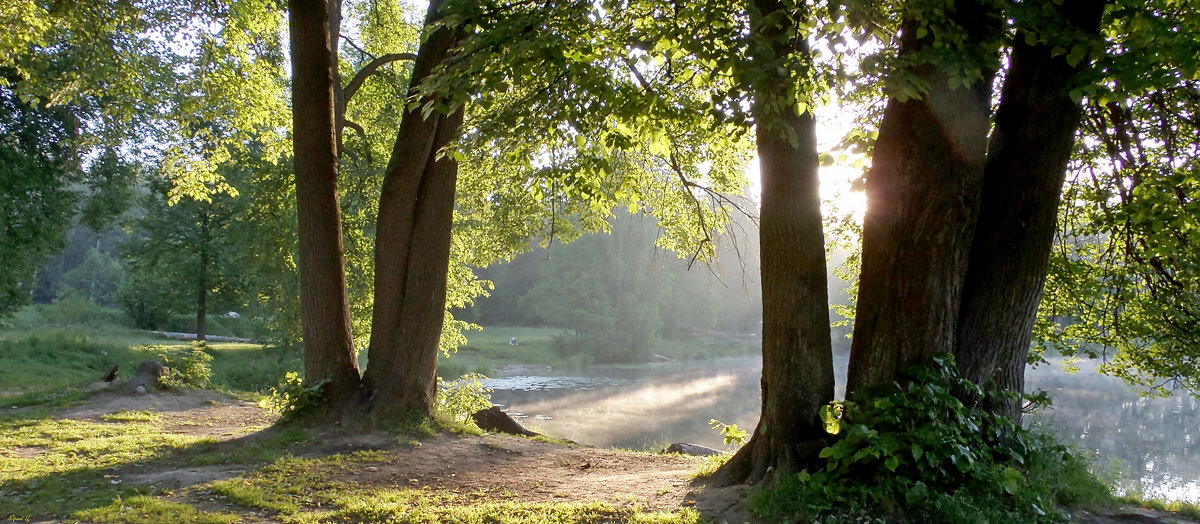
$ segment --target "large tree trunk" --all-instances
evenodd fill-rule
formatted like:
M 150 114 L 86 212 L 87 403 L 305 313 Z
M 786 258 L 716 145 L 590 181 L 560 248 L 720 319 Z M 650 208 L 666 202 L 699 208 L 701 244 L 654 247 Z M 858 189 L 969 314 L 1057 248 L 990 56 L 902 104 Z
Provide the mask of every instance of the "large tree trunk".
M 847 397 L 868 387 L 890 384 L 907 365 L 929 361 L 933 353 L 953 353 L 961 293 L 974 231 L 985 165 L 992 73 L 987 71 L 996 57 L 977 57 L 982 42 L 993 36 L 999 22 L 993 10 L 977 2 L 960 2 L 946 8 L 947 15 L 966 32 L 960 51 L 968 65 L 984 69 L 983 78 L 966 87 L 952 87 L 945 72 L 931 64 L 918 65 L 909 71 L 930 86 L 921 99 L 889 100 L 881 125 L 866 189 L 869 206 L 864 220 L 862 266 L 849 371 Z M 917 38 L 919 23 L 907 15 L 902 27 L 900 56 L 910 58 L 933 44 L 934 30 L 923 38 Z
M 762 65 L 755 86 L 754 112 L 762 181 L 760 229 L 763 306 L 763 365 L 761 418 L 750 441 L 723 467 L 717 479 L 724 482 L 753 483 L 761 480 L 772 466 L 777 472 L 796 471 L 807 466 L 822 446 L 825 433 L 819 415 L 820 408 L 834 399 L 834 383 L 829 322 L 826 266 L 820 207 L 815 121 L 810 111 L 797 116 L 787 92 L 791 81 L 776 65 L 792 60 L 803 63 L 809 59 L 805 34 L 796 35 L 796 19 L 783 14 L 786 7 L 777 0 L 757 0 L 751 11 L 751 31 L 764 42 L 752 47 L 753 61 Z
M 1019 394 L 1023 391 L 1025 362 L 1048 267 L 1063 182 L 1080 116 L 1080 107 L 1067 94 L 1070 79 L 1086 64 L 1084 60 L 1070 66 L 1065 55 L 1052 56 L 1052 43 L 1027 44 L 1024 31 L 1017 33 L 990 143 L 984 181 L 983 198 L 966 278 L 958 324 L 956 355 L 959 368 L 965 378 L 982 385 L 988 383 Z M 1105 3 L 1097 0 L 1068 0 L 1057 8 L 1070 28 L 1084 37 L 1097 34 Z M 993 408 L 1019 419 L 1019 403 L 1009 401 Z M 1049 34 L 1071 34 L 1061 28 Z
M 424 118 L 422 108 L 432 100 L 422 98 L 419 105 L 405 113 L 384 179 L 376 228 L 375 297 L 369 353 L 370 364 L 364 377 L 366 391 L 371 397 L 371 412 L 378 419 L 408 413 L 433 414 L 438 346 L 443 325 L 457 167 L 457 163 L 448 157 L 438 158 L 439 151 L 456 137 L 462 120 L 462 109 L 446 116 L 434 111 Z M 431 33 L 419 49 L 411 82 L 410 95 L 418 95 L 417 87 L 447 56 L 457 38 L 455 30 L 443 27 Z M 441 0 L 430 2 L 425 27 L 432 27 L 442 18 Z
M 328 380 L 327 393 L 334 402 L 349 398 L 359 385 L 359 374 L 352 336 L 344 272 L 342 230 L 338 194 L 338 168 L 336 155 L 334 83 L 328 1 L 289 0 L 289 19 L 292 61 L 293 121 L 293 140 L 299 226 L 299 266 L 301 282 L 301 312 L 305 350 L 305 379 L 311 383 Z

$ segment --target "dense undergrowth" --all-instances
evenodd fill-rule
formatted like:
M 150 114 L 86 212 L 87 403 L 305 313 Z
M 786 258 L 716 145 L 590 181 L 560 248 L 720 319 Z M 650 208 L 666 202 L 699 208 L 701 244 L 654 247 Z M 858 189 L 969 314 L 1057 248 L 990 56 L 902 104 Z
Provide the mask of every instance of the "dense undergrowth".
M 752 504 L 757 512 L 770 520 L 837 522 L 1062 522 L 1070 518 L 1066 508 L 1106 506 L 1113 502 L 1106 484 L 1089 471 L 1090 460 L 1071 447 L 1060 444 L 1052 436 L 1032 431 L 977 407 L 964 405 L 952 392 L 969 390 L 977 398 L 985 393 L 955 374 L 952 358 L 938 358 L 936 368 L 914 368 L 905 387 L 895 383 L 886 395 L 875 395 L 864 401 L 835 403 L 823 412 L 828 431 L 834 435 L 834 443 L 819 452 L 824 466 L 783 476 L 758 493 Z

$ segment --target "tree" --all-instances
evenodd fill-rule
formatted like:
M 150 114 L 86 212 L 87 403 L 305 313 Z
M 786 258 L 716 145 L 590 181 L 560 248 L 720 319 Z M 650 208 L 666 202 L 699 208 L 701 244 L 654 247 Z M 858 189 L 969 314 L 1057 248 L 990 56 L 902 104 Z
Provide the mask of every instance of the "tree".
M 124 279 L 124 270 L 118 261 L 94 248 L 90 248 L 80 264 L 65 273 L 59 281 L 58 297 L 77 296 L 103 306 L 111 307 L 116 304 L 117 292 Z
M 299 264 L 302 326 L 304 330 L 306 379 L 316 384 L 327 380 L 332 397 L 337 403 L 349 398 L 358 387 L 359 375 L 356 352 L 353 343 L 345 281 L 341 221 L 337 191 L 338 174 L 333 60 L 336 43 L 330 39 L 330 1 L 292 0 L 289 4 L 289 25 L 292 51 L 293 141 L 299 234 Z
M 457 159 L 467 157 L 462 151 L 448 150 L 466 115 L 465 101 L 475 96 L 485 109 L 495 94 L 478 86 L 493 86 L 496 78 L 512 78 L 514 68 L 530 72 L 537 62 L 543 67 L 525 86 L 540 102 L 581 81 L 563 73 L 579 65 L 574 46 L 591 45 L 595 26 L 586 15 L 594 13 L 594 6 L 526 6 L 512 10 L 470 4 L 456 5 L 455 17 L 442 19 L 449 4 L 433 2 L 426 17 L 426 37 L 416 55 L 407 93 L 412 105 L 406 108 L 383 180 L 375 231 L 376 264 L 375 282 L 369 368 L 365 371 L 360 391 L 374 419 L 385 419 L 407 412 L 431 413 L 433 406 L 437 351 L 444 346 L 447 275 L 468 273 L 460 258 L 452 263 L 450 253 L 463 244 L 456 241 L 454 218 Z M 618 126 L 608 120 L 589 116 L 571 101 L 552 98 L 535 108 L 549 108 L 550 122 L 572 122 L 547 139 L 552 149 L 569 145 L 572 150 L 545 167 L 506 151 L 500 156 L 517 164 L 514 169 L 495 170 L 510 179 L 490 187 L 476 185 L 484 213 L 494 213 L 504 198 L 526 192 L 520 181 L 533 179 L 541 201 L 549 204 L 551 239 L 564 226 L 563 234 L 601 225 L 617 200 L 636 200 L 650 191 L 624 189 L 643 181 L 653 181 L 652 191 L 662 191 L 670 177 L 630 168 L 646 178 L 611 177 L 613 165 L 635 166 L 623 154 L 637 145 L 627 135 L 618 135 L 603 149 L 598 143 L 584 155 L 576 155 L 587 143 L 587 125 L 608 129 Z M 682 185 L 698 190 L 708 189 L 685 178 L 701 160 L 693 157 L 704 153 L 714 165 L 711 173 L 725 177 L 736 165 L 725 160 L 730 154 L 711 155 L 708 146 L 696 148 L 697 138 L 721 135 L 721 128 L 683 136 L 666 136 L 645 114 L 650 97 L 635 98 L 646 86 L 614 91 L 607 83 L 613 74 L 610 64 L 595 68 L 584 60 L 583 86 L 600 92 L 600 97 L 625 103 L 624 114 L 638 119 L 639 132 L 657 134 L 650 153 L 665 158 Z M 474 134 L 473 140 L 491 140 L 492 149 L 538 147 L 546 142 L 513 142 L 530 122 L 547 122 L 530 118 L 529 106 L 504 104 L 498 111 L 518 124 L 517 129 L 495 135 Z M 345 371 L 329 383 L 336 403 L 350 398 L 358 387 L 350 365 L 339 365 Z M 528 243 L 515 243 L 509 231 L 502 249 L 474 248 L 478 259 L 508 255 L 504 249 L 521 249 Z M 528 56 L 512 45 L 518 37 L 545 47 L 549 55 Z M 561 218 L 559 204 L 565 209 L 583 207 L 579 226 Z M 696 206 L 694 217 L 704 224 L 707 211 L 700 199 L 687 193 Z M 334 213 L 324 213 L 326 245 L 332 242 Z M 330 282 L 340 263 L 331 263 L 321 269 Z M 301 198 L 297 212 L 303 217 L 315 209 Z M 460 31 L 476 30 L 469 45 L 460 43 Z M 624 56 L 625 47 L 606 50 L 605 58 Z M 522 229 L 536 222 L 528 216 L 516 215 Z M 325 122 L 304 132 L 319 133 L 324 144 Z M 306 345 L 306 352 L 328 353 L 320 344 Z M 675 202 L 667 214 L 679 211 L 679 195 L 670 196 Z M 608 182 L 618 186 L 610 192 L 597 190 Z M 332 118 L 328 132 L 336 136 L 336 122 Z M 528 36 L 527 28 L 549 26 Z M 328 203 L 331 192 L 328 187 L 321 192 Z M 292 21 L 312 14 L 295 12 Z M 690 224 L 680 221 L 677 230 L 689 229 Z M 511 57 L 512 62 L 496 61 L 497 56 Z M 312 316 L 306 322 L 331 322 Z M 552 62 L 540 61 L 537 56 L 552 56 Z M 580 177 L 580 163 L 590 172 Z M 549 176 L 563 176 L 567 184 Z
M 901 370 L 912 364 L 929 362 L 933 354 L 954 352 L 955 329 L 976 219 L 986 160 L 992 78 L 998 66 L 1000 14 L 982 2 L 942 3 L 945 15 L 911 6 L 904 14 L 898 52 L 899 69 L 907 74 L 901 81 L 896 74 L 890 79 L 900 94 L 889 100 L 874 148 L 872 168 L 867 178 L 868 211 L 863 224 L 862 265 L 847 390 L 848 395 L 871 386 L 889 386 Z M 932 53 L 938 53 L 939 63 L 930 59 Z
M 971 246 L 956 329 L 955 355 L 962 376 L 976 383 L 1015 393 L 1024 393 L 1024 373 L 1034 325 L 1047 274 L 1060 197 L 1080 117 L 1080 106 L 1069 94 L 1086 62 L 1081 56 L 1054 55 L 1054 48 L 1070 48 L 1092 40 L 1098 34 L 1105 3 L 1092 1 L 1066 1 L 1056 8 L 1056 16 L 1041 24 L 1024 25 L 1017 31 L 988 147 L 979 216 Z M 1011 400 L 996 407 L 1015 419 L 1020 417 L 1020 404 Z
M 803 105 L 792 88 L 797 82 L 791 75 L 810 76 L 812 63 L 802 25 L 809 16 L 804 7 L 773 0 L 759 0 L 750 5 L 751 56 L 757 66 L 751 83 L 754 95 L 753 108 L 763 185 L 760 226 L 763 303 L 763 367 L 761 416 L 751 438 L 722 469 L 723 481 L 757 483 L 772 469 L 781 473 L 798 471 L 809 465 L 823 444 L 824 428 L 818 410 L 833 400 L 834 383 L 828 307 L 828 296 L 820 204 L 815 120 L 810 105 Z
M 870 207 L 864 223 L 862 262 L 847 396 L 867 400 L 890 391 L 894 383 L 907 381 L 904 371 L 912 364 L 931 364 L 934 354 L 958 352 L 979 380 L 986 382 L 997 367 L 1004 371 L 1028 336 L 1045 272 L 1046 222 L 1053 223 L 1053 209 L 1066 160 L 1061 152 L 1075 132 L 1069 103 L 1062 103 L 1073 77 L 1087 62 L 1083 59 L 1103 9 L 1068 5 L 1049 12 L 1052 27 L 1064 28 L 1063 13 L 1069 13 L 1067 44 L 1084 46 L 1076 58 L 1051 61 L 1055 44 L 1037 40 L 1050 26 L 1024 25 L 1025 47 L 1014 52 L 990 152 L 988 146 L 991 77 L 999 66 L 997 53 L 1002 39 L 1000 14 L 985 4 L 910 4 L 904 14 L 888 84 L 889 100 L 873 151 L 873 166 L 866 179 Z M 724 481 L 756 482 L 772 468 L 786 472 L 817 465 L 825 434 L 818 410 L 833 397 L 828 338 L 819 339 L 813 329 L 770 319 L 773 308 L 786 312 L 788 322 L 828 320 L 824 309 L 787 309 L 789 299 L 825 306 L 824 258 L 815 263 L 806 257 L 821 253 L 820 214 L 815 196 L 768 185 L 784 163 L 772 164 L 782 154 L 771 151 L 770 121 L 759 109 L 769 93 L 758 89 L 755 105 L 764 180 L 763 221 L 764 364 L 762 420 L 750 442 L 721 470 Z M 817 222 L 777 240 L 773 237 L 771 194 L 779 191 L 792 211 L 783 217 L 810 216 Z M 987 336 L 1004 329 L 1024 332 L 1024 341 L 1015 335 L 995 346 L 958 334 L 959 316 L 985 324 Z M 815 171 L 815 146 L 799 131 L 778 147 Z M 1048 106 L 1064 119 L 1042 136 L 1027 122 L 1013 117 Z M 768 9 L 791 16 L 777 18 L 803 28 L 807 15 L 803 9 L 775 4 Z M 785 107 L 817 97 L 812 83 L 805 92 L 787 92 L 775 107 Z M 1015 293 L 993 303 L 979 298 L 1011 282 L 1019 274 Z M 977 235 L 991 242 L 1022 238 L 999 246 L 1010 258 L 1001 258 L 991 246 L 979 246 L 977 255 L 970 254 Z M 1031 165 L 1014 167 L 1012 147 L 1031 147 Z M 777 53 L 801 61 L 812 59 L 801 45 Z M 1048 68 L 1037 78 L 1027 76 L 1033 62 Z M 1025 200 L 1020 191 L 1032 186 L 1040 193 Z M 1034 233 L 1011 229 L 1022 222 L 1033 225 Z M 791 29 L 791 38 L 804 42 L 803 30 Z M 815 174 L 807 185 L 790 186 L 816 188 Z M 1029 185 L 997 187 L 1018 180 Z M 771 252 L 788 253 L 790 257 L 774 258 Z M 768 85 L 788 85 L 780 78 Z M 1016 327 L 1002 325 L 1015 317 Z M 1004 155 L 989 163 L 989 154 Z M 985 182 L 993 192 L 982 195 Z M 971 273 L 971 261 L 982 266 Z M 1008 378 L 996 381 L 1012 388 Z M 803 115 L 803 106 L 789 114 Z
M 0 189 L 6 197 L 0 205 L 0 256 L 7 266 L 0 276 L 0 316 L 27 302 L 33 289 L 35 272 L 63 243 L 78 196 L 70 187 L 74 177 L 74 159 L 66 143 L 74 131 L 68 111 L 61 109 L 42 109 L 22 101 L 11 88 L 0 86 Z
M 446 59 L 459 37 L 457 28 L 443 24 L 445 5 L 441 0 L 432 0 L 424 24 L 431 31 L 418 50 L 410 83 L 410 96 L 418 102 L 404 115 L 384 178 L 376 227 L 375 298 L 369 354 L 371 365 L 363 377 L 366 394 L 372 397 L 371 411 L 378 416 L 390 416 L 415 411 L 432 414 L 436 399 L 436 362 L 445 311 L 455 192 L 458 170 L 456 161 L 442 150 L 457 137 L 463 117 L 463 107 L 445 109 L 445 113 L 429 106 L 446 102 L 420 93 L 417 87 Z
M 207 317 L 213 301 L 230 308 L 240 304 L 244 286 L 239 268 L 240 254 L 247 249 L 228 231 L 230 221 L 235 215 L 234 197 L 225 194 L 215 195 L 207 201 L 187 199 L 169 206 L 171 182 L 160 176 L 150 182 L 149 191 L 143 195 L 140 216 L 129 222 L 133 235 L 121 248 L 130 268 L 131 280 L 121 294 L 127 310 L 141 327 L 156 329 L 162 327 L 152 323 L 166 321 L 171 314 L 189 312 L 194 314 L 197 339 L 203 341 L 207 335 Z

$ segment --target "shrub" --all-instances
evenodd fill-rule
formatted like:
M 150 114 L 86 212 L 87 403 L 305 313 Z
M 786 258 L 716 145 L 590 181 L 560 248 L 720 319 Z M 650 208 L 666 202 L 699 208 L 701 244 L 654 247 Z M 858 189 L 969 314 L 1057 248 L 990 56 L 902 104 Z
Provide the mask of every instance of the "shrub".
M 156 350 L 160 355 L 161 362 L 169 371 L 159 379 L 159 384 L 166 389 L 177 389 L 188 387 L 205 388 L 211 384 L 212 371 L 210 365 L 213 357 L 207 353 L 205 343 L 201 342 L 192 342 L 188 350 L 179 357 L 177 349 L 169 346 L 159 346 L 147 349 Z
M 913 368 L 906 386 L 893 385 L 892 393 L 861 402 L 833 403 L 822 411 L 829 432 L 840 437 L 818 454 L 825 466 L 782 477 L 755 496 L 754 509 L 771 520 L 840 522 L 850 520 L 883 518 L 904 522 L 1059 522 L 1067 519 L 1057 505 L 1107 497 L 1107 489 L 1087 469 L 1087 464 L 1072 449 L 979 408 L 965 406 L 954 394 L 955 390 L 984 394 L 978 387 L 956 375 L 952 357 L 938 357 L 934 368 Z
M 488 378 L 480 373 L 465 373 L 458 379 L 447 382 L 438 376 L 437 387 L 437 406 L 440 413 L 458 421 L 466 421 L 471 414 L 481 409 L 489 408 L 492 404 L 490 398 L 492 390 L 484 386 L 482 382 Z
M 284 420 L 315 412 L 323 406 L 325 401 L 324 388 L 327 381 L 322 381 L 311 384 L 306 384 L 298 372 L 287 372 L 279 384 L 271 389 L 270 393 L 258 401 L 260 407 L 278 412 Z

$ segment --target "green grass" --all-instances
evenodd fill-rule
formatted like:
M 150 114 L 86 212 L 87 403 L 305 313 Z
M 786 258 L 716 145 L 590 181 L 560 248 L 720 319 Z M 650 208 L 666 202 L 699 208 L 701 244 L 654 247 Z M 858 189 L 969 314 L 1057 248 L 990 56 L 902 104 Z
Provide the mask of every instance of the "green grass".
M 1117 497 L 1116 502 L 1123 505 L 1129 505 L 1138 506 L 1151 509 L 1168 511 L 1178 513 L 1180 517 L 1200 521 L 1200 504 L 1196 504 L 1177 501 L 1169 501 L 1144 497 L 1136 493 L 1128 493 L 1120 497 Z
M 449 379 L 455 378 L 469 372 L 481 373 L 489 376 L 494 375 L 508 364 L 527 365 L 548 365 L 560 369 L 577 369 L 588 362 L 580 356 L 566 357 L 558 354 L 553 347 L 554 337 L 563 333 L 562 329 L 507 327 L 485 327 L 482 331 L 467 332 L 468 343 L 449 357 L 442 355 L 439 359 L 439 375 Z M 519 345 L 513 347 L 509 342 L 512 337 L 517 337 Z
M 0 330 L 0 383 L 7 394 L 3 400 L 3 404 L 22 406 L 40 404 L 66 405 L 83 397 L 81 388 L 99 380 L 111 364 L 119 365 L 119 378 L 128 379 L 134 374 L 140 361 L 158 358 L 162 352 L 180 355 L 189 347 L 187 341 L 160 338 L 149 333 L 117 328 L 71 328 Z M 287 371 L 300 369 L 303 365 L 299 352 L 284 352 L 257 344 L 216 342 L 207 344 L 206 352 L 212 356 L 212 385 L 217 389 L 232 393 L 239 397 L 254 400 L 277 383 Z
M 42 411 L 5 416 L 0 421 L 0 454 L 0 476 L 5 479 L 0 497 L 0 508 L 22 508 L 22 512 L 32 515 L 64 516 L 76 510 L 108 504 L 116 497 L 134 495 L 135 491 L 124 483 L 117 473 L 121 467 L 149 463 L 188 449 L 212 444 L 214 439 L 167 432 L 154 422 L 139 420 L 148 418 L 141 414 L 132 414 L 117 418 L 123 420 L 116 422 L 94 422 L 53 418 Z
M 55 391 L 74 386 L 81 386 L 99 380 L 111 364 L 118 364 L 126 377 L 136 369 L 137 364 L 146 357 L 132 348 L 142 344 L 160 344 L 169 342 L 124 330 L 85 331 L 78 328 L 60 328 L 48 330 L 0 332 L 0 383 L 6 388 L 32 393 Z
M 693 480 L 710 477 L 717 472 L 717 470 L 731 459 L 733 455 L 730 453 L 721 453 L 723 454 L 710 455 L 703 458 L 699 467 L 691 476 L 688 480 Z
M 119 498 L 107 506 L 77 512 L 75 516 L 83 520 L 100 523 L 135 522 L 150 524 L 181 524 L 185 523 L 204 524 L 230 524 L 242 521 L 239 515 L 231 513 L 202 511 L 182 503 L 169 502 L 152 496 L 138 495 L 125 499 Z
M 184 351 L 188 344 L 117 328 L 57 328 L 36 330 L 0 330 L 0 381 L 4 390 L 24 393 L 3 398 L 3 406 L 24 405 L 34 408 L 0 414 L 0 506 L 13 514 L 106 522 L 233 522 L 253 511 L 267 520 L 309 521 L 506 522 L 641 522 L 694 523 L 701 517 L 695 512 L 652 513 L 600 503 L 534 503 L 473 497 L 441 490 L 362 486 L 338 480 L 338 473 L 385 459 L 377 454 L 363 453 L 300 459 L 291 456 L 292 451 L 313 444 L 314 437 L 297 426 L 285 426 L 265 435 L 228 442 L 165 430 L 159 414 L 147 411 L 123 411 L 102 416 L 98 422 L 54 418 L 53 408 L 84 399 L 83 385 L 96 381 L 112 362 L 120 364 L 123 378 L 129 378 L 139 361 L 154 357 L 157 351 Z M 454 365 L 495 369 L 509 363 L 568 367 L 573 361 L 556 354 L 552 341 L 558 330 L 519 328 L 490 328 L 471 334 L 470 344 L 447 362 Z M 250 397 L 274 384 L 286 370 L 300 368 L 299 355 L 266 349 L 256 344 L 209 344 L 214 387 Z M 161 498 L 165 494 L 144 486 L 130 486 L 123 477 L 141 468 L 187 467 L 216 464 L 265 465 L 250 473 L 213 484 L 212 492 L 233 507 L 216 511 Z M 1114 501 L 1078 463 L 1065 468 L 1051 460 L 1043 472 L 1036 460 L 1024 473 L 1055 494 L 1060 504 L 1094 508 Z M 470 426 L 455 426 L 447 420 L 421 421 L 398 424 L 399 441 L 427 438 L 443 429 L 471 433 Z M 1131 496 L 1115 502 L 1169 510 L 1185 518 L 1200 519 L 1200 508 L 1192 504 L 1168 503 Z M 706 459 L 695 477 L 710 475 L 728 456 Z M 507 341 L 515 335 L 521 346 L 510 346 Z M 137 348 L 148 345 L 159 346 L 149 351 Z

